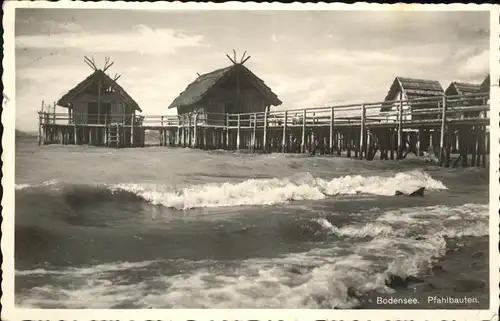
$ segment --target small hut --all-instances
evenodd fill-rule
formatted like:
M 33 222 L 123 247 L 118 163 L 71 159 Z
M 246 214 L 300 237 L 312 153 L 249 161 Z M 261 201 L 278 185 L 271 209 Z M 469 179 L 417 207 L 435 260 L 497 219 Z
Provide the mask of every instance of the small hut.
M 451 109 L 454 107 L 463 107 L 469 105 L 477 105 L 481 104 L 481 100 L 477 100 L 465 99 L 461 101 L 457 99 L 461 98 L 456 96 L 464 96 L 471 95 L 479 93 L 480 84 L 476 84 L 454 81 L 448 87 L 445 91 L 446 96 L 453 96 L 449 98 L 453 101 L 447 106 Z M 477 117 L 479 112 L 475 111 L 470 112 L 460 113 L 450 113 L 447 117 L 455 118 L 470 117 Z
M 282 103 L 267 85 L 258 77 L 243 65 L 251 56 L 245 57 L 246 51 L 238 63 L 236 59 L 236 54 L 233 49 L 234 55 L 233 59 L 226 55 L 232 63 L 230 66 L 200 75 L 176 98 L 173 101 L 168 108 L 177 108 L 177 115 L 185 115 L 191 113 L 198 113 L 198 119 L 210 124 L 219 124 L 223 122 L 225 118 L 224 114 L 231 113 L 251 113 L 262 112 L 269 110 L 270 106 L 278 106 Z
M 107 58 L 103 69 L 98 69 L 95 64 L 94 60 L 86 57 L 83 59 L 94 71 L 93 73 L 70 90 L 58 100 L 57 105 L 68 109 L 70 123 L 79 124 L 105 124 L 116 123 L 130 125 L 133 117 L 137 111 L 142 112 L 138 104 L 117 82 L 120 75 L 115 75 L 113 79 L 105 73 L 114 64 Z
M 391 103 L 391 101 L 398 100 L 409 100 L 423 98 L 421 99 L 444 96 L 444 90 L 438 81 L 400 77 L 396 77 L 393 82 L 384 100 L 384 101 L 388 102 L 383 104 L 380 110 L 380 115 L 387 115 L 387 119 L 393 120 L 397 118 L 397 115 L 392 115 L 400 103 L 399 102 Z M 412 115 L 413 112 L 419 109 L 428 109 L 437 107 L 436 102 L 415 101 L 413 102 L 405 102 L 403 105 L 404 120 L 415 120 L 422 119 L 437 118 L 437 115 Z

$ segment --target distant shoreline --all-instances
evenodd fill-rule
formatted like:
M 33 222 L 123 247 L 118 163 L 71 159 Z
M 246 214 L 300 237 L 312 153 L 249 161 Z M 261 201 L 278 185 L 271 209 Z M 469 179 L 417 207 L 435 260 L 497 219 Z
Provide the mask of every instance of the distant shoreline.
M 37 137 L 38 134 L 35 132 L 27 132 L 16 129 L 15 132 L 15 136 L 18 137 Z

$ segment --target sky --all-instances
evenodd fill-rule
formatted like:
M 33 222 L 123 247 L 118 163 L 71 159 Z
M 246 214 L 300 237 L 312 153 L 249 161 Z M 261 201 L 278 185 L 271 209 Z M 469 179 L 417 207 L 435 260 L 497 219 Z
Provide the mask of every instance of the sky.
M 451 81 L 481 82 L 489 71 L 489 12 L 442 11 L 438 12 L 354 11 L 159 11 L 104 9 L 37 9 L 17 8 L 15 21 L 16 69 L 16 128 L 28 131 L 37 130 L 36 111 L 40 109 L 42 100 L 46 103 L 56 101 L 93 71 L 83 61 L 84 56 L 93 56 L 98 67 L 102 69 L 106 55 L 115 63 L 108 71 L 108 75 L 121 74 L 119 84 L 139 103 L 144 115 L 162 115 L 175 114 L 175 110 L 167 109 L 168 105 L 200 74 L 231 65 L 226 56 L 235 49 L 239 58 L 245 50 L 252 57 L 244 64 L 267 83 L 284 104 L 277 109 L 310 108 L 344 103 L 382 101 L 396 76 L 438 80 L 445 90 Z

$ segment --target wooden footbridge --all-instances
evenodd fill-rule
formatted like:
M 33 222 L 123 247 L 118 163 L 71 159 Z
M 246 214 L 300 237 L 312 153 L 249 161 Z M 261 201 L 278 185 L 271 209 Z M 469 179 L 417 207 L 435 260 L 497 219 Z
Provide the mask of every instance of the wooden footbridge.
M 486 158 L 489 153 L 489 95 L 483 93 L 457 96 L 438 96 L 408 100 L 400 100 L 293 110 L 282 110 L 257 113 L 219 114 L 195 113 L 178 116 L 159 115 L 139 116 L 106 115 L 99 117 L 84 117 L 88 123 L 75 122 L 75 115 L 44 112 L 39 112 L 39 144 L 85 144 L 110 147 L 146 147 L 146 131 L 156 131 L 159 138 L 157 145 L 169 147 L 188 147 L 209 150 L 221 149 L 228 150 L 248 150 L 254 152 L 304 153 L 343 156 L 372 160 L 378 150 L 380 159 L 403 159 L 409 152 L 420 156 L 427 152 L 436 155 L 441 166 L 486 166 Z

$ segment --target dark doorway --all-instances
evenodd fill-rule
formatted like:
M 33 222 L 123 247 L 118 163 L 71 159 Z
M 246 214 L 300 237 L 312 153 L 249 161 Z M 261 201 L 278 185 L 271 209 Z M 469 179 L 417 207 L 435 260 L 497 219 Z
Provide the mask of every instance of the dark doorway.
M 110 122 L 111 104 L 112 103 L 101 103 L 100 119 L 99 123 L 102 124 L 106 124 L 106 122 Z
M 97 124 L 98 120 L 98 106 L 97 102 L 89 102 L 88 105 L 88 119 L 87 123 L 90 124 Z

